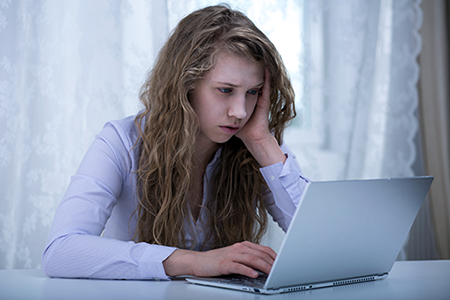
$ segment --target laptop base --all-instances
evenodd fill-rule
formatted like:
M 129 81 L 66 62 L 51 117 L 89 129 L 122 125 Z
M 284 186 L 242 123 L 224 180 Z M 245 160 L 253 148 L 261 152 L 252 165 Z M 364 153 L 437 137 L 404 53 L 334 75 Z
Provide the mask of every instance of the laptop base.
M 231 276 L 210 278 L 191 277 L 185 278 L 188 282 L 199 285 L 231 289 L 260 294 L 268 294 L 266 295 L 309 290 L 320 288 L 345 285 L 372 281 L 384 279 L 388 276 L 389 273 L 381 274 L 346 279 L 320 283 L 304 284 L 295 286 L 265 289 L 263 284 L 248 284 L 248 282 L 241 282 L 240 278 Z M 247 279 L 251 281 L 251 278 Z

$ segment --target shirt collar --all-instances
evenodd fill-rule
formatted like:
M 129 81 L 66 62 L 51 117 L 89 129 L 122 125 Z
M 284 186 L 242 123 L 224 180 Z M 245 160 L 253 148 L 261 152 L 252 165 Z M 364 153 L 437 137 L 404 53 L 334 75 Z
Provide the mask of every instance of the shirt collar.
M 207 168 L 208 168 L 216 164 L 217 161 L 219 160 L 221 152 L 222 152 L 222 147 L 220 147 L 215 153 L 214 157 L 213 158 L 209 164 L 208 164 Z

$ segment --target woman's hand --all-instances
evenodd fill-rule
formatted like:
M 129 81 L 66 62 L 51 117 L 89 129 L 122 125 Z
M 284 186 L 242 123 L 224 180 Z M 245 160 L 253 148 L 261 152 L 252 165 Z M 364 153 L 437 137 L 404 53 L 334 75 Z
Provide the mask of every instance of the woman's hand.
M 257 161 L 262 168 L 279 162 L 285 163 L 286 158 L 278 143 L 272 134 L 270 133 L 269 126 L 270 94 L 270 73 L 266 68 L 265 73 L 264 84 L 253 113 L 251 117 L 236 135 L 237 137 L 241 139 L 249 151 Z
M 241 129 L 236 135 L 239 138 L 245 143 L 255 143 L 262 140 L 272 136 L 269 130 L 269 122 L 268 122 L 270 106 L 270 73 L 266 68 L 264 78 L 264 83 L 260 93 L 252 115 L 245 125 Z
M 239 274 L 254 278 L 258 276 L 257 270 L 268 274 L 276 257 L 276 253 L 269 247 L 259 245 L 248 242 L 243 242 L 222 248 L 203 252 L 199 252 L 179 249 L 173 252 L 163 263 L 167 276 L 188 275 L 192 275 L 200 277 L 207 277 L 231 274 Z

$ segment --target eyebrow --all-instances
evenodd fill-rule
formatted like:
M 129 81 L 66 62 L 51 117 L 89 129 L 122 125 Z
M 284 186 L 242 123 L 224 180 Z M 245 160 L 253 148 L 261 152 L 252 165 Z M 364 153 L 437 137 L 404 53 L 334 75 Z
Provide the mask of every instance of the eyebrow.
M 242 86 L 234 84 L 225 82 L 218 82 L 216 83 L 221 84 L 236 88 L 240 88 Z M 264 82 L 261 83 L 256 85 L 255 84 L 254 88 L 258 88 L 262 86 L 263 86 Z

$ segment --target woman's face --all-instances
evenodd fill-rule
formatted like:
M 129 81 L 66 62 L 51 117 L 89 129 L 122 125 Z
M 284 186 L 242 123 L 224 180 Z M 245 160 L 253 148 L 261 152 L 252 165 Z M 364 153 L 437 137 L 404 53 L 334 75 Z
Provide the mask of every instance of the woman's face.
M 198 142 L 202 143 L 202 147 L 213 147 L 218 144 L 226 142 L 242 128 L 247 123 L 253 112 L 258 99 L 259 93 L 264 81 L 264 70 L 262 65 L 248 59 L 247 58 L 226 52 L 222 52 L 218 55 L 216 64 L 212 69 L 205 74 L 204 78 L 199 81 L 191 94 L 190 100 L 191 104 L 199 119 L 200 133 Z

